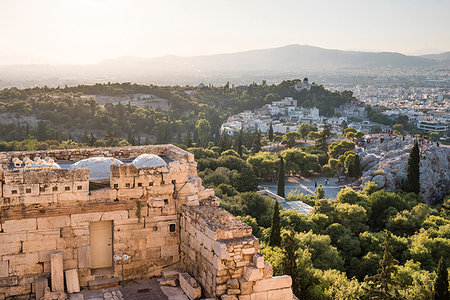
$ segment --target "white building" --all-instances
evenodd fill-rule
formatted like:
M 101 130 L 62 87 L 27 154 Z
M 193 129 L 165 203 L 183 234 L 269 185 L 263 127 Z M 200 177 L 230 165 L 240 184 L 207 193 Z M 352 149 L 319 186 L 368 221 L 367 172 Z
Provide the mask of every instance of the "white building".
M 449 130 L 449 126 L 446 124 L 435 121 L 418 121 L 416 126 L 417 126 L 418 129 L 429 131 L 442 132 L 446 132 Z
M 312 85 L 308 82 L 308 78 L 305 77 L 303 80 L 303 82 L 298 84 L 295 84 L 295 90 L 297 91 L 308 90 L 308 91 L 310 90 Z

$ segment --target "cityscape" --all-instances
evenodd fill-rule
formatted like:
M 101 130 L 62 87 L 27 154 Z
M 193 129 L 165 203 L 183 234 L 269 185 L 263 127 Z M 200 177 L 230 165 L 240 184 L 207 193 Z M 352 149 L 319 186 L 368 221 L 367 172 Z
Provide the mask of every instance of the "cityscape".
M 401 300 L 450 300 L 450 34 L 450 1 L 353 1 L 168 0 L 73 0 L 59 1 L 1 0 L 0 5 L 0 239 L 0 300 Z

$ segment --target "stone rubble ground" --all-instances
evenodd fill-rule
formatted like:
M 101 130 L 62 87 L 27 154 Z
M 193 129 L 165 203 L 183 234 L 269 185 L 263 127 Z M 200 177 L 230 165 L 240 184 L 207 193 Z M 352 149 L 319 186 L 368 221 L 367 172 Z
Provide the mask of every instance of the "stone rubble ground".
M 157 300 L 188 300 L 188 298 L 179 287 L 164 286 L 160 286 L 157 279 L 149 279 L 147 280 L 140 280 L 135 283 L 129 284 L 123 287 L 115 287 L 98 290 L 86 290 L 79 293 L 69 295 L 68 300 L 142 300 L 146 299 Z

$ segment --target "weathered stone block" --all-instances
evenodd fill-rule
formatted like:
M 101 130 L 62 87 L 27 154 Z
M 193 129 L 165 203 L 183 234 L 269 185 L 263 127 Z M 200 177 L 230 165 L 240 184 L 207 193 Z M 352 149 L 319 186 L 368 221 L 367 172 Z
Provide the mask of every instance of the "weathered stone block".
M 56 251 L 51 254 L 51 281 L 52 291 L 64 291 L 64 283 L 63 262 L 63 255 L 62 251 Z
M 2 224 L 3 231 L 6 233 L 12 233 L 31 230 L 36 230 L 37 226 L 36 219 L 32 219 L 11 220 L 4 221 L 6 222 Z
M 273 275 L 273 268 L 271 264 L 265 261 L 264 263 L 263 274 L 263 278 L 271 278 Z
M 266 300 L 279 299 L 283 299 L 281 298 L 268 298 L 268 293 L 266 292 L 261 292 L 259 293 L 253 293 L 251 294 L 251 298 L 249 299 L 254 300 Z
M 244 278 L 248 281 L 255 281 L 263 278 L 263 273 L 262 269 L 259 269 L 255 267 L 247 266 L 245 267 L 244 268 Z
M 42 278 L 40 278 L 36 279 L 34 283 L 35 287 L 35 293 L 36 299 L 40 299 L 44 296 L 44 292 L 45 290 L 48 286 L 48 279 L 44 277 Z
M 201 296 L 201 288 L 198 284 L 193 277 L 192 277 L 187 273 L 180 273 L 179 278 L 180 286 L 183 291 L 188 297 L 190 300 L 199 299 Z
M 226 244 L 216 241 L 215 240 L 212 244 L 212 247 L 216 256 L 217 256 L 221 259 L 230 259 L 230 253 L 228 252 Z
M 281 289 L 268 291 L 268 299 L 282 299 L 291 300 L 293 299 L 293 295 L 292 290 L 291 288 L 284 288 L 286 289 Z
M 238 300 L 238 297 L 237 296 L 233 294 L 233 295 L 228 294 L 224 294 L 222 295 L 221 296 L 221 300 Z
M 252 293 L 253 291 L 253 281 L 247 281 L 247 280 L 243 278 L 239 278 L 239 282 L 241 293 L 241 294 L 246 295 L 248 295 Z
M 9 261 L 5 260 L 7 261 L 0 261 L 0 278 L 7 277 L 9 276 Z
M 39 230 L 46 229 L 51 229 L 70 226 L 71 222 L 70 215 L 65 216 L 49 217 L 37 218 L 37 227 Z
M 119 200 L 124 199 L 124 200 L 131 199 L 139 199 L 142 197 L 143 193 L 143 188 L 136 188 L 132 189 L 119 189 L 117 193 L 117 196 Z
M 76 293 L 80 292 L 80 288 L 78 274 L 77 269 L 71 269 L 65 271 L 66 284 L 68 293 Z
M 72 214 L 71 217 L 71 226 L 75 226 L 84 225 L 89 222 L 100 221 L 103 214 L 102 212 L 94 212 L 92 213 L 76 214 Z
M 9 243 L 4 243 L 0 244 L 0 255 L 18 254 L 20 252 L 21 248 L 21 243 L 19 242 L 11 242 Z
M 114 211 L 104 212 L 101 218 L 102 221 L 107 220 L 123 220 L 128 218 L 128 211 L 124 210 L 126 211 Z
M 264 268 L 265 264 L 264 263 L 264 258 L 262 254 L 258 253 L 256 253 L 253 257 L 253 262 L 257 268 Z
M 28 241 L 23 242 L 22 249 L 23 252 L 26 253 L 36 252 L 50 250 L 56 250 L 56 238 L 47 238 L 49 239 L 44 239 Z
M 227 285 L 228 289 L 239 289 L 239 283 L 238 279 L 228 279 L 227 281 Z
M 80 269 L 85 268 L 90 268 L 91 264 L 90 247 L 91 246 L 87 246 L 83 247 L 79 247 L 78 250 L 78 266 Z
M 171 245 L 167 246 L 161 246 L 161 257 L 172 256 L 178 256 L 179 254 L 179 246 L 177 245 Z
M 289 288 L 290 288 L 292 284 L 292 280 L 290 276 L 286 275 L 282 276 L 278 276 L 270 278 L 259 280 L 254 283 L 253 287 L 253 291 L 256 292 L 260 292 L 278 289 Z

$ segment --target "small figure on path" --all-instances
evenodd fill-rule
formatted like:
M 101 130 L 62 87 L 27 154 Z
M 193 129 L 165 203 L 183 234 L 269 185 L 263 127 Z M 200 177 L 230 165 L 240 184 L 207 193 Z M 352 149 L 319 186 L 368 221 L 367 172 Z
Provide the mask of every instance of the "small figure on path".
M 317 188 L 317 182 L 315 180 L 315 188 Z

